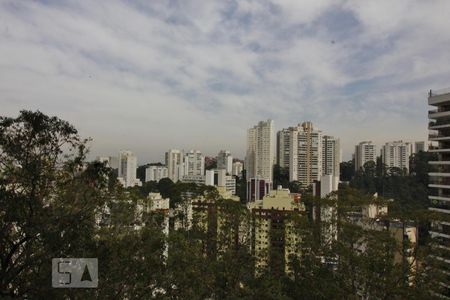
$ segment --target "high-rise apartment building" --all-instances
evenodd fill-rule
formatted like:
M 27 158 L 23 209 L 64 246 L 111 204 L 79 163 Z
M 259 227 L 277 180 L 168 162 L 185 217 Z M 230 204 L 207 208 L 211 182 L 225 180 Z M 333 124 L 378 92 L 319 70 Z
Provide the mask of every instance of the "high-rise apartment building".
M 205 159 L 200 150 L 190 150 L 190 151 L 185 153 L 184 156 L 184 175 L 193 176 L 203 176 L 205 173 Z
M 235 195 L 236 193 L 236 181 L 234 177 L 230 175 L 228 175 L 225 169 L 217 169 L 215 170 L 208 170 L 206 171 L 205 180 L 205 185 L 212 186 L 223 187 L 225 191 L 230 193 L 230 195 Z
M 376 161 L 377 156 L 376 149 L 376 145 L 374 144 L 370 141 L 364 141 L 355 146 L 354 160 L 355 162 L 355 170 L 357 171 L 364 167 L 365 163 L 371 161 L 375 163 Z
M 271 183 L 273 179 L 274 148 L 275 144 L 273 134 L 273 120 L 268 120 L 266 121 L 260 121 L 257 125 L 252 128 L 248 129 L 247 140 L 247 149 L 245 165 L 247 173 L 247 178 L 253 178 L 258 177 L 266 181 Z
M 446 219 L 450 213 L 450 111 L 450 89 L 439 91 L 429 91 L 428 104 L 436 108 L 429 111 L 428 116 L 430 120 L 429 127 L 429 141 L 433 143 L 433 147 L 428 151 L 437 154 L 437 161 L 431 161 L 428 163 L 436 169 L 429 173 L 430 179 L 429 188 L 429 198 L 431 205 L 430 210 L 443 215 L 442 219 Z M 430 232 L 435 242 L 433 246 L 435 252 L 433 256 L 442 268 L 443 278 L 445 281 L 435 285 L 440 286 L 446 287 L 444 291 L 437 291 L 444 295 L 446 300 L 450 298 L 450 289 L 448 279 L 450 267 L 450 223 L 445 221 L 438 221 L 436 220 L 432 222 Z
M 280 167 L 289 169 L 290 147 L 290 138 L 291 134 L 290 133 L 292 128 L 286 128 L 279 131 L 277 133 L 277 139 L 276 143 L 277 143 L 276 151 L 277 159 L 277 163 Z
M 332 136 L 323 135 L 321 131 L 314 127 L 311 122 L 305 122 L 294 127 L 283 129 L 277 133 L 277 162 L 280 166 L 289 170 L 289 175 L 290 181 L 298 181 L 306 186 L 312 184 L 314 181 L 319 180 L 322 175 L 332 175 L 336 183 L 336 187 L 339 179 L 341 156 L 340 139 Z
M 231 175 L 232 172 L 233 158 L 230 153 L 230 151 L 222 150 L 218 153 L 217 157 L 216 162 L 217 160 L 217 169 L 223 169 L 227 171 L 225 172 Z
M 181 179 L 184 174 L 183 161 L 183 155 L 182 151 L 176 149 L 172 149 L 165 153 L 165 164 L 168 169 L 168 177 L 174 182 L 176 182 Z
M 395 141 L 393 142 L 389 142 L 382 146 L 381 153 L 382 163 L 388 168 L 398 168 L 402 170 L 406 170 L 407 174 L 409 171 L 409 159 L 411 155 L 411 144 L 407 142 L 399 141 Z
M 299 256 L 300 250 L 301 236 L 298 231 L 294 229 L 297 225 L 293 216 L 306 216 L 305 208 L 298 194 L 291 193 L 288 189 L 279 188 L 272 191 L 259 200 L 249 203 L 248 207 L 251 212 L 252 220 L 252 235 L 251 233 L 253 251 L 255 258 L 255 272 L 257 276 L 265 269 L 270 269 L 274 272 L 281 274 L 285 273 L 289 274 L 293 271 L 289 264 L 294 256 Z
M 119 154 L 118 177 L 120 182 L 126 187 L 131 187 L 136 185 L 140 185 L 140 181 L 136 178 L 137 164 L 137 157 L 130 151 L 120 151 Z
M 322 149 L 322 133 L 319 129 L 314 129 L 312 122 L 305 122 L 296 128 L 291 130 L 290 143 L 289 180 L 292 181 L 298 181 L 305 186 L 309 186 L 316 180 L 320 180 L 322 173 Z
M 163 178 L 167 178 L 168 176 L 168 168 L 164 166 L 150 166 L 146 168 L 145 175 L 145 182 L 151 181 L 155 181 L 158 182 Z
M 340 139 L 332 136 L 324 135 L 322 139 L 322 175 L 332 175 L 334 180 L 339 180 L 340 172 L 340 164 L 342 160 L 342 154 L 340 144 Z

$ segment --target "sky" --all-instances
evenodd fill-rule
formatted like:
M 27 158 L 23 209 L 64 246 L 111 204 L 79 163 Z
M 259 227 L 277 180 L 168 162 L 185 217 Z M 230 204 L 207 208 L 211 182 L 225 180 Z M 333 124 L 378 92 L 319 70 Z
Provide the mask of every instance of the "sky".
M 244 158 L 246 145 L 246 130 L 261 120 L 273 119 L 276 131 L 309 120 L 324 133 L 340 137 L 344 160 L 350 159 L 355 144 L 368 139 L 378 144 L 400 139 L 410 141 L 427 139 L 427 94 L 429 90 L 450 87 L 450 0 L 245 0 L 91 1 L 73 0 L 19 1 L 0 0 L 0 115 L 17 116 L 22 109 L 39 110 L 49 115 L 55 115 L 72 123 L 83 137 L 91 137 L 91 157 L 113 155 L 124 149 L 134 151 L 140 164 L 164 160 L 164 152 L 171 148 L 200 150 L 207 155 L 216 155 L 219 150 L 228 149 L 237 157 Z

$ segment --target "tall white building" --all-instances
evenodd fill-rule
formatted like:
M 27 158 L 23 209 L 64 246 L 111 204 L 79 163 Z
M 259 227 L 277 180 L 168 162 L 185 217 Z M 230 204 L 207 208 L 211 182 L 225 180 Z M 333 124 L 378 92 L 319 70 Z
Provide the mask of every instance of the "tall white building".
M 203 176 L 205 173 L 205 159 L 201 152 L 201 151 L 196 150 L 192 150 L 184 154 L 184 175 L 193 176 Z
M 223 187 L 226 191 L 231 193 L 231 195 L 235 195 L 236 193 L 236 181 L 234 177 L 230 175 L 227 175 L 226 170 L 222 169 L 219 169 L 215 170 L 208 170 L 206 171 L 205 180 L 205 185 L 212 186 Z
M 243 163 L 239 161 L 237 161 L 232 164 L 232 174 L 233 176 L 242 177 L 243 165 Z
M 226 170 L 226 173 L 231 174 L 232 172 L 233 158 L 231 155 L 230 151 L 222 150 L 218 153 L 216 160 L 217 158 L 217 169 L 222 169 Z
M 340 164 L 342 161 L 342 154 L 340 144 L 340 139 L 332 136 L 324 135 L 322 139 L 322 175 L 331 175 L 333 180 L 338 182 L 340 175 Z
M 146 168 L 145 175 L 145 182 L 151 181 L 155 181 L 158 182 L 163 178 L 168 178 L 168 168 L 164 166 L 150 166 Z
M 294 127 L 283 129 L 277 133 L 277 162 L 280 166 L 289 170 L 289 175 L 290 181 L 298 181 L 307 186 L 320 179 L 322 175 L 331 175 L 337 186 L 339 180 L 340 170 L 340 165 L 342 158 L 340 143 L 339 139 L 332 136 L 323 135 L 321 131 L 313 126 L 312 122 L 305 122 Z
M 407 142 L 398 141 L 391 142 L 385 143 L 382 148 L 381 153 L 382 159 L 382 163 L 388 168 L 394 168 L 392 167 L 398 168 L 402 170 L 406 169 L 407 174 L 409 171 L 409 160 L 411 153 L 411 144 Z
M 355 170 L 357 171 L 364 167 L 364 164 L 370 161 L 376 162 L 376 156 L 377 158 L 376 149 L 376 145 L 374 144 L 370 141 L 364 141 L 359 143 L 359 144 L 355 146 L 354 161 L 355 159 Z
M 136 179 L 137 163 L 137 157 L 130 151 L 120 151 L 119 154 L 118 176 L 118 180 L 121 181 L 124 187 L 130 187 L 141 184 L 140 180 Z
M 312 122 L 305 122 L 296 128 L 291 128 L 290 143 L 289 175 L 290 181 L 298 181 L 305 186 L 309 186 L 315 181 L 320 179 L 322 175 L 322 149 L 322 133 L 319 129 L 314 129 Z
M 168 178 L 169 178 L 174 182 L 176 182 L 181 179 L 184 174 L 183 161 L 183 155 L 182 151 L 176 149 L 172 149 L 165 153 L 165 164 L 168 169 Z
M 252 128 L 248 129 L 247 136 L 247 148 L 245 166 L 247 173 L 247 179 L 258 177 L 264 179 L 268 182 L 272 182 L 273 178 L 274 148 L 275 146 L 273 130 L 274 123 L 272 119 L 265 121 L 260 121 L 257 125 Z

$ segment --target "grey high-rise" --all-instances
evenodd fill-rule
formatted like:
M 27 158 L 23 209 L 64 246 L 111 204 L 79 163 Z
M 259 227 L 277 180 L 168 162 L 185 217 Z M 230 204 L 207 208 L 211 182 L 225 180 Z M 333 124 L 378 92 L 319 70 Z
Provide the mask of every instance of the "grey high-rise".
M 429 162 L 435 169 L 430 173 L 429 190 L 430 210 L 434 211 L 443 216 L 435 219 L 447 219 L 450 214 L 450 89 L 437 91 L 429 91 L 428 104 L 436 108 L 428 112 L 429 121 L 429 141 L 433 144 L 429 151 L 437 154 L 438 160 Z M 443 277 L 444 282 L 436 286 L 443 286 L 446 290 L 442 292 L 445 299 L 450 299 L 450 286 L 449 281 L 450 259 L 450 223 L 447 221 L 439 221 L 433 220 L 431 227 L 431 235 L 434 241 L 433 246 L 434 255 L 432 257 L 438 260 L 438 264 L 444 276 Z

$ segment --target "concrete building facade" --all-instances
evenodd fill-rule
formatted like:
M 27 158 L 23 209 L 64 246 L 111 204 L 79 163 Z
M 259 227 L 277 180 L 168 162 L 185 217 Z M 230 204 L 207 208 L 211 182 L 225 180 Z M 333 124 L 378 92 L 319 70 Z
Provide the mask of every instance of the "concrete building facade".
M 402 170 L 406 170 L 407 174 L 409 171 L 409 159 L 411 155 L 411 144 L 407 142 L 399 141 L 395 141 L 393 142 L 389 142 L 385 143 L 382 147 L 381 152 L 382 163 L 388 168 L 398 168 Z
M 176 182 L 181 179 L 184 174 L 183 161 L 183 155 L 182 151 L 175 149 L 171 149 L 165 153 L 165 164 L 168 169 L 168 178 L 169 178 L 174 182 Z
M 305 186 L 311 185 L 314 181 L 319 180 L 321 176 L 325 174 L 334 176 L 339 181 L 340 169 L 340 164 L 342 160 L 342 156 L 340 144 L 340 139 L 329 135 L 323 135 L 321 131 L 314 127 L 311 122 L 305 122 L 294 127 L 283 129 L 277 133 L 277 162 L 281 167 L 289 170 L 289 181 L 298 181 Z
M 305 214 L 305 208 L 297 194 L 291 194 L 289 190 L 280 188 L 272 191 L 261 200 L 251 202 L 247 205 L 251 212 L 252 220 L 252 248 L 255 258 L 256 275 L 261 274 L 268 266 L 272 270 L 281 274 L 287 273 L 288 274 L 292 271 L 288 265 L 292 255 L 300 255 L 299 246 L 301 242 L 300 236 L 295 229 L 296 225 L 292 217 L 293 214 Z
M 340 172 L 340 164 L 342 161 L 342 153 L 340 143 L 340 139 L 332 136 L 324 135 L 322 141 L 322 175 L 331 175 L 335 181 L 339 182 Z
M 201 151 L 197 150 L 189 150 L 191 151 L 185 153 L 184 156 L 184 175 L 195 176 L 201 176 L 205 174 L 205 157 L 203 156 Z
M 141 184 L 140 180 L 136 179 L 137 163 L 137 157 L 130 151 L 120 151 L 118 156 L 119 160 L 118 169 L 118 180 L 126 187 L 130 187 Z
M 376 163 L 377 154 L 376 149 L 376 145 L 374 144 L 370 141 L 364 141 L 359 143 L 359 144 L 355 146 L 354 161 L 355 171 L 357 171 L 364 167 L 365 163 L 366 163 L 370 161 Z
M 247 178 L 253 178 L 258 177 L 265 180 L 267 182 L 272 183 L 273 177 L 273 169 L 275 146 L 273 131 L 274 122 L 271 119 L 266 121 L 260 121 L 257 125 L 252 128 L 248 129 L 247 136 L 247 148 L 245 164 L 245 168 L 247 172 Z
M 429 124 L 429 140 L 433 147 L 427 151 L 437 154 L 437 160 L 428 162 L 435 169 L 429 173 L 430 178 L 429 189 L 429 198 L 431 205 L 429 209 L 441 215 L 443 219 L 447 219 L 450 212 L 450 89 L 438 91 L 430 91 L 428 97 L 428 105 L 435 107 L 428 112 Z M 433 220 L 430 232 L 434 242 L 433 249 L 435 253 L 434 257 L 442 267 L 441 271 L 448 277 L 448 270 L 450 270 L 450 222 Z M 450 289 L 449 282 L 440 282 L 446 286 L 446 290 L 440 293 L 447 298 L 445 299 L 450 299 Z
M 291 130 L 290 154 L 289 179 L 291 181 L 299 181 L 302 185 L 307 186 L 311 185 L 315 180 L 319 180 L 322 174 L 322 149 L 322 133 L 320 130 L 314 129 L 312 122 L 305 122 L 298 126 L 297 130 Z
M 227 173 L 225 169 L 218 169 L 214 170 L 208 170 L 206 171 L 205 180 L 205 185 L 220 187 L 223 187 L 225 191 L 231 193 L 231 195 L 235 195 L 236 193 L 236 181 L 234 177 L 230 175 L 227 175 Z
M 216 159 L 217 161 L 217 169 L 222 169 L 226 170 L 226 173 L 230 175 L 232 174 L 233 161 L 233 157 L 231 155 L 230 151 L 225 150 L 221 150 L 218 154 Z
M 277 163 L 280 167 L 289 169 L 290 149 L 290 138 L 291 134 L 290 132 L 292 128 L 286 128 L 279 131 L 277 132 L 276 149 L 276 153 Z
M 168 168 L 164 166 L 150 166 L 146 168 L 145 175 L 145 182 L 151 181 L 155 181 L 158 182 L 163 178 L 168 178 Z

